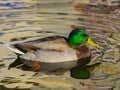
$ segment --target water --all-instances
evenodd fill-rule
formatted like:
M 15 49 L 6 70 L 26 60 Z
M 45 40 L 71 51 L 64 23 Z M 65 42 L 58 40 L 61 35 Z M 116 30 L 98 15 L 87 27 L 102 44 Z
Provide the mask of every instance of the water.
M 28 1 L 22 0 L 1 0 L 0 3 L 0 59 L 0 81 L 1 81 L 0 85 L 1 85 L 0 89 L 2 90 L 6 88 L 18 88 L 20 89 L 25 88 L 29 88 L 37 90 L 38 87 L 41 90 L 45 90 L 50 89 L 54 90 L 58 89 L 63 90 L 63 89 L 67 90 L 71 90 L 75 89 L 79 90 L 80 88 L 83 90 L 88 90 L 87 86 L 92 85 L 96 85 L 97 88 L 103 87 L 106 90 L 108 90 L 114 86 L 115 86 L 114 90 L 119 90 L 120 88 L 119 86 L 120 82 L 119 80 L 120 76 L 120 71 L 119 69 L 120 65 L 119 61 L 120 61 L 120 9 L 120 1 L 118 0 L 103 0 L 105 1 L 97 0 L 98 1 L 92 0 L 59 0 L 61 1 L 55 0 L 26 0 Z M 91 77 L 91 79 L 85 80 L 78 80 L 74 79 L 69 76 L 69 72 L 65 73 L 65 75 L 58 76 L 50 75 L 45 75 L 40 73 L 36 75 L 33 75 L 36 73 L 27 71 L 23 71 L 19 69 L 15 69 L 7 70 L 9 64 L 15 60 L 16 56 L 15 54 L 6 48 L 6 44 L 10 44 L 27 41 L 48 36 L 55 35 L 62 35 L 67 36 L 70 31 L 71 31 L 73 27 L 78 27 L 85 28 L 88 33 L 94 41 L 98 42 L 101 46 L 103 48 L 99 49 L 96 49 L 92 47 L 90 47 L 92 51 L 92 63 L 99 62 L 97 61 L 102 62 L 102 65 L 92 73 L 94 73 L 93 77 Z M 81 86 L 83 85 L 78 82 L 83 82 L 86 86 Z M 102 78 L 99 76 L 105 76 L 101 79 L 96 79 L 98 78 Z M 109 74 L 109 77 L 105 78 L 104 77 Z M 95 90 L 95 87 L 90 87 L 93 89 L 91 90 Z M 54 82 L 50 82 L 53 81 L 54 79 Z M 104 87 L 107 86 L 108 88 Z

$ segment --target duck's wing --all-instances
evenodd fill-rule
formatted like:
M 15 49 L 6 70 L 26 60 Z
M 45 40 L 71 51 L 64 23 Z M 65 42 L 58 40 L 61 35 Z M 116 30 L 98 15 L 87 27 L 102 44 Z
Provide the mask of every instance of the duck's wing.
M 55 63 L 56 61 L 56 63 L 60 62 L 64 62 L 77 60 L 76 51 L 72 48 L 67 50 L 66 50 L 62 52 L 60 52 L 52 50 L 47 50 L 43 49 L 37 50 L 33 52 L 28 52 L 21 56 L 20 55 L 21 58 L 26 60 L 37 61 L 49 63 Z
M 27 52 L 33 52 L 39 49 L 49 50 L 62 51 L 67 50 L 65 49 L 71 48 L 68 44 L 65 37 L 61 36 L 48 36 L 50 37 L 42 38 L 37 40 L 29 41 L 22 43 L 15 44 L 11 45 L 7 45 L 8 48 L 18 54 L 23 54 Z

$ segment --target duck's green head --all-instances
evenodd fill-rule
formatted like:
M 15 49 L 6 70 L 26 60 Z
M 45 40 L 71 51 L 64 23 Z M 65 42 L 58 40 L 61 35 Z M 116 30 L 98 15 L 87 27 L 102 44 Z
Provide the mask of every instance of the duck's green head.
M 99 45 L 92 41 L 84 29 L 75 28 L 75 29 L 71 31 L 71 34 L 70 32 L 68 39 L 68 43 L 72 46 L 76 46 L 74 47 L 79 46 L 85 43 L 88 43 L 96 47 L 99 47 Z

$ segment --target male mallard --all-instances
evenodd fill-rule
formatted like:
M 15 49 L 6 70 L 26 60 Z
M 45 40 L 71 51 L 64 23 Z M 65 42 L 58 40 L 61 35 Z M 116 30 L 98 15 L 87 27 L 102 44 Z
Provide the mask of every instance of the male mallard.
M 83 66 L 90 62 L 90 52 L 89 48 L 85 45 L 86 42 L 96 47 L 99 47 L 99 45 L 93 42 L 85 31 L 85 30 L 77 28 L 76 28 L 72 30 L 67 38 L 63 36 L 50 36 L 45 38 L 37 39 L 39 40 L 29 41 L 25 42 L 11 45 L 8 45 L 8 48 L 13 51 L 18 55 L 19 61 L 23 61 L 21 62 L 31 68 L 32 71 L 45 71 L 52 72 L 62 70 L 69 70 L 75 66 L 78 65 Z M 13 63 L 10 67 L 14 66 Z

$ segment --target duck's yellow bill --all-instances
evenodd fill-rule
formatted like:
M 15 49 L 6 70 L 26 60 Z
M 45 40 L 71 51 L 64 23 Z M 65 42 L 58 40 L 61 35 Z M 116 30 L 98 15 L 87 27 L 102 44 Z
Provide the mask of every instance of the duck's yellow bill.
M 100 47 L 100 45 L 96 43 L 92 40 L 91 39 L 89 36 L 87 43 L 98 48 Z

